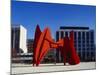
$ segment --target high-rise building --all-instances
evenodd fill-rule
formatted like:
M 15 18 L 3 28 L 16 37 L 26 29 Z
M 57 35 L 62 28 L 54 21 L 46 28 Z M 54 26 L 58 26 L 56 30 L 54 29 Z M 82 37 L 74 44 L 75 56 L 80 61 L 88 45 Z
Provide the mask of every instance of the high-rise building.
M 74 31 L 74 41 L 75 45 L 74 43 L 77 52 L 82 62 L 83 61 L 95 61 L 96 54 L 95 56 L 96 52 L 95 43 L 95 37 L 94 39 L 95 33 L 94 35 L 94 30 L 89 29 L 89 27 L 67 27 L 64 26 L 60 27 L 61 28 L 57 31 L 56 32 L 56 41 L 58 41 L 60 39 L 64 37 L 69 36 L 70 31 Z M 58 61 L 62 61 L 62 58 L 58 49 L 56 52 L 56 60 Z
M 11 28 L 11 43 L 12 55 L 16 54 L 17 53 L 27 53 L 27 30 L 21 25 L 15 25 L 13 24 Z

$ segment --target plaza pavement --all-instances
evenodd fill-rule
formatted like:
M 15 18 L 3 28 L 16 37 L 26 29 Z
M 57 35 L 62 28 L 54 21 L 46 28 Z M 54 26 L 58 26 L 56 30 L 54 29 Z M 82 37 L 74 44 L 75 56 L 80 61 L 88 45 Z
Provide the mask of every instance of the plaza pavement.
M 35 73 L 39 73 L 50 72 L 54 72 L 65 71 L 76 70 L 80 70 L 91 69 L 95 69 L 96 67 L 96 63 L 94 62 L 81 62 L 80 64 L 76 65 L 72 65 L 66 64 L 66 66 L 63 65 L 63 63 L 59 63 L 53 64 L 55 63 L 49 64 L 40 64 L 37 68 L 36 66 L 34 67 L 33 68 L 32 64 L 12 64 L 11 67 L 11 74 L 22 74 Z

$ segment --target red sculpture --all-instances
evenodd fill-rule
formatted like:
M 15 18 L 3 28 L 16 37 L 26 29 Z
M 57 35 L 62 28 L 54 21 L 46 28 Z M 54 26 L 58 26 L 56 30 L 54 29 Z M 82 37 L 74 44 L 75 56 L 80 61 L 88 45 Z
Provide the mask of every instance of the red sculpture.
M 51 34 L 49 28 L 45 28 L 43 32 L 41 32 L 41 31 L 38 25 L 37 25 L 35 33 L 34 43 L 33 50 L 34 48 L 33 55 L 33 67 L 35 63 L 37 67 L 38 65 L 39 67 L 39 65 L 41 61 L 41 59 L 42 61 L 44 57 L 47 53 L 50 48 L 56 48 L 60 49 L 61 54 L 63 57 L 63 61 L 65 66 L 66 64 L 66 60 L 68 60 L 68 62 L 70 65 L 74 65 L 80 63 L 80 61 L 79 57 L 76 52 L 74 45 L 74 40 L 73 31 L 70 32 L 70 36 L 68 39 L 68 36 L 64 37 L 65 38 L 58 40 L 60 41 L 54 42 L 51 36 Z

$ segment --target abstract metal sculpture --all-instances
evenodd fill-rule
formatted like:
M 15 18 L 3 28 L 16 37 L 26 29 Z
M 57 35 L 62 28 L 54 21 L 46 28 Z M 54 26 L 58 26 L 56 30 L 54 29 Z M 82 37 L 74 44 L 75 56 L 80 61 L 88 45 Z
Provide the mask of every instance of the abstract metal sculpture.
M 66 64 L 66 60 L 68 60 L 68 62 L 70 65 L 74 65 L 80 63 L 80 60 L 78 55 L 75 49 L 74 44 L 74 38 L 73 31 L 70 32 L 70 36 L 69 37 L 67 36 L 62 39 L 58 40 L 60 41 L 54 42 L 51 36 L 50 29 L 49 28 L 45 28 L 43 32 L 42 33 L 39 27 L 39 25 L 37 25 L 35 33 L 34 43 L 33 50 L 34 48 L 33 54 L 34 52 L 33 57 L 33 67 L 35 63 L 37 67 L 38 65 L 39 67 L 39 65 L 41 61 L 41 59 L 42 61 L 44 57 L 47 53 L 50 48 L 58 48 L 60 50 L 61 54 L 63 57 L 63 62 L 65 66 Z

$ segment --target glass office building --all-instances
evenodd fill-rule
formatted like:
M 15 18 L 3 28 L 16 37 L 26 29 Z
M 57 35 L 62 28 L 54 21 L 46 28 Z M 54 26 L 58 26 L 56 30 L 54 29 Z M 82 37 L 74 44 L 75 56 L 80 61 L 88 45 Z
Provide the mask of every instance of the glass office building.
M 68 36 L 69 36 L 70 31 L 74 31 L 74 45 L 79 56 L 81 61 L 95 61 L 96 60 L 95 56 L 96 58 L 96 52 L 95 43 L 95 39 L 94 35 L 95 37 L 94 30 L 89 29 L 89 27 L 59 27 L 61 28 L 57 31 L 56 32 L 56 41 L 57 41 L 62 38 Z M 58 62 L 62 61 L 62 58 L 58 49 L 56 52 L 56 59 Z

